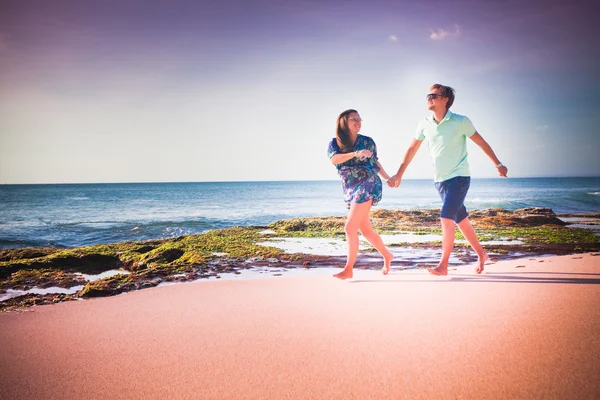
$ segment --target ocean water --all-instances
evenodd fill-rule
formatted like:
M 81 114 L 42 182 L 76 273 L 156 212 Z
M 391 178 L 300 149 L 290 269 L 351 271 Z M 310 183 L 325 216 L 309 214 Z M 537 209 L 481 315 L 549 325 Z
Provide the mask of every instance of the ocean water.
M 339 216 L 348 213 L 342 199 L 340 181 L 297 181 L 291 182 L 151 183 L 109 184 L 11 185 L 0 185 L 0 248 L 37 247 L 44 246 L 73 247 L 133 240 L 143 240 L 174 237 L 239 225 L 265 225 L 285 218 L 319 216 Z M 473 179 L 466 203 L 467 209 L 502 208 L 513 210 L 525 207 L 550 207 L 557 213 L 583 213 L 600 212 L 600 177 L 592 178 L 539 178 Z M 432 180 L 405 180 L 399 189 L 384 188 L 384 198 L 377 208 L 395 209 L 440 208 L 440 201 Z

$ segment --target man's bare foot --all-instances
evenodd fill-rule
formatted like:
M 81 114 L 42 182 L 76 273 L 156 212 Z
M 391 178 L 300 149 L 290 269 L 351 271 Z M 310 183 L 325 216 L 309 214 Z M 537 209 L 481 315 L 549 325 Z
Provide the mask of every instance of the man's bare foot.
M 435 268 L 429 268 L 427 269 L 430 274 L 438 276 L 445 276 L 448 274 L 448 270 L 447 266 L 439 266 Z
M 393 261 L 394 257 L 391 251 L 387 257 L 384 257 L 384 266 L 382 269 L 382 271 L 383 275 L 387 275 L 389 273 L 391 266 L 391 262 Z
M 479 258 L 478 260 L 478 264 L 475 270 L 476 274 L 481 274 L 484 270 L 484 266 L 485 262 L 489 259 L 489 257 L 487 253 L 484 253 L 484 256 Z
M 333 275 L 333 277 L 343 280 L 352 278 L 353 276 L 353 270 L 351 269 L 346 268 L 341 272 Z

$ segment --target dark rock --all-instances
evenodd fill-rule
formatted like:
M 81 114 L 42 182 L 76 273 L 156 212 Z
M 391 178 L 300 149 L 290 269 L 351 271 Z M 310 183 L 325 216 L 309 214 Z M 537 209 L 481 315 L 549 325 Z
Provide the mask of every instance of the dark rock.
M 51 259 L 49 263 L 44 266 L 60 269 L 70 268 L 79 272 L 92 273 L 100 273 L 112 269 L 119 269 L 122 265 L 118 257 L 114 256 L 99 254 L 86 254 L 88 255 L 76 256 L 69 256 Z
M 153 255 L 147 259 L 146 258 L 146 263 L 170 263 L 180 258 L 185 252 L 180 249 L 169 249 Z
M 156 247 L 147 245 L 134 250 L 133 251 L 140 254 L 144 254 L 152 250 Z
M 540 215 L 545 216 L 552 217 L 556 215 L 553 211 L 552 209 L 548 208 L 534 207 L 530 207 L 532 208 L 527 208 L 519 209 L 515 210 L 514 213 L 516 215 Z
M 0 250 L 0 262 L 5 261 L 10 261 L 22 259 L 31 259 L 46 256 L 54 253 L 61 250 L 53 248 L 20 248 L 16 249 L 8 249 Z

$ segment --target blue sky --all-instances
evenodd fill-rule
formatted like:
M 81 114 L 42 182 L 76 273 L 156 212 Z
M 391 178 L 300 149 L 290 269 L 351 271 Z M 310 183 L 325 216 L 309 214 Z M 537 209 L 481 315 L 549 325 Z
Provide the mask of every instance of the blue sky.
M 425 96 L 431 83 L 453 85 L 458 94 L 452 111 L 467 115 L 509 169 L 509 176 L 600 176 L 600 136 L 597 131 L 600 58 L 595 38 L 600 37 L 591 2 L 495 1 L 251 1 L 118 1 L 86 2 L 71 0 L 6 0 L 0 3 L 0 183 L 215 181 L 338 179 L 325 153 L 334 132 L 336 115 L 348 108 L 356 108 L 364 119 L 362 133 L 375 138 L 383 167 L 392 174 L 397 169 L 419 120 L 427 115 Z M 469 144 L 472 177 L 493 177 L 496 169 L 477 147 Z M 407 172 L 405 178 L 432 178 L 431 162 L 424 145 Z

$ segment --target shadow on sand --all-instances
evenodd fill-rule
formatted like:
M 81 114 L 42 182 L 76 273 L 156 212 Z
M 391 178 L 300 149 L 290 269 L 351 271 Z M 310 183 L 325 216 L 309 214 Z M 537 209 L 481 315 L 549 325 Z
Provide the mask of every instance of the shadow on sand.
M 424 271 L 424 275 L 429 277 L 429 279 L 413 279 L 414 275 L 406 275 L 407 279 L 396 279 L 368 280 L 360 279 L 349 281 L 349 283 L 387 283 L 391 282 L 410 283 L 417 282 L 440 283 L 466 282 L 471 283 L 475 282 L 478 283 L 533 283 L 564 284 L 600 284 L 600 274 L 588 273 L 547 272 L 520 272 L 510 273 L 488 272 L 481 275 L 469 274 L 455 274 L 451 273 L 447 276 L 437 277 L 430 276 Z M 547 275 L 562 275 L 558 277 L 548 277 Z M 395 276 L 394 272 L 392 269 L 389 276 Z M 582 276 L 591 276 L 599 278 L 587 278 Z M 532 275 L 545 275 L 536 277 Z

